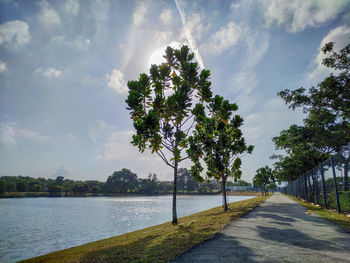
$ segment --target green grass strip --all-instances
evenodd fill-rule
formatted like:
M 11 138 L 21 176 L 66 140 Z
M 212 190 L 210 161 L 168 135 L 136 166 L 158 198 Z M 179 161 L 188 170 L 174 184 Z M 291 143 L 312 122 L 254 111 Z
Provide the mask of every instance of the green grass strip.
M 336 210 L 326 209 L 300 200 L 293 196 L 287 195 L 285 196 L 287 196 L 291 199 L 297 202 L 313 212 L 337 224 L 341 226 L 347 230 L 350 231 L 350 217 L 344 214 L 339 214 Z
M 106 262 L 168 262 L 197 244 L 207 239 L 219 231 L 232 220 L 239 218 L 265 200 L 267 197 L 258 196 L 254 198 L 229 204 L 229 212 L 223 212 L 223 207 L 218 207 L 188 216 L 180 218 L 178 226 L 174 226 L 169 222 L 140 230 L 86 244 L 79 246 L 55 252 L 34 258 L 22 261 L 28 263 L 41 263 L 48 262 L 53 263 L 70 262 L 74 263 L 83 262 L 89 263 Z

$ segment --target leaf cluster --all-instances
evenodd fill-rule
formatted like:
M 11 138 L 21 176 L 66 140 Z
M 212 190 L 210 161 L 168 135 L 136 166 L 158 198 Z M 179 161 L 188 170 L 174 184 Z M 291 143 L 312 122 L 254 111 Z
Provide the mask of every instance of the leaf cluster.
M 203 70 L 199 73 L 198 63 L 194 59 L 194 54 L 190 52 L 188 46 L 184 46 L 179 50 L 168 47 L 165 52 L 165 58 L 167 62 L 160 65 L 152 65 L 148 75 L 144 73 L 140 75 L 138 80 L 128 82 L 129 94 L 126 100 L 127 108 L 130 112 L 136 132 L 133 137 L 132 144 L 138 147 L 141 152 L 148 148 L 157 153 L 168 165 L 172 166 L 171 161 L 179 161 L 183 160 L 180 155 L 181 151 L 188 147 L 187 137 L 194 123 L 193 113 L 198 106 L 210 101 L 212 96 L 209 70 Z M 168 161 L 161 149 L 166 148 L 173 156 L 172 160 Z M 199 101 L 195 107 L 192 105 L 195 98 Z
M 217 94 L 208 105 L 209 114 L 205 114 L 205 107 L 196 107 L 195 114 L 197 122 L 193 135 L 189 137 L 189 148 L 187 152 L 193 163 L 190 171 L 193 176 L 199 180 L 203 180 L 202 173 L 204 169 L 202 161 L 206 164 L 206 174 L 208 178 L 222 179 L 231 176 L 236 180 L 240 178 L 241 174 L 241 161 L 240 156 L 245 153 L 251 153 L 254 146 L 247 146 L 240 127 L 243 123 L 243 119 L 238 115 L 233 114 L 238 109 L 237 105 L 226 100 Z
M 279 156 L 275 166 L 277 170 L 280 181 L 291 181 L 327 158 L 330 154 L 338 151 L 350 141 L 350 43 L 337 53 L 334 50 L 334 42 L 329 42 L 321 49 L 324 53 L 330 55 L 323 60 L 322 64 L 337 71 L 337 75 L 331 74 L 327 77 L 315 87 L 311 87 L 308 91 L 303 88 L 292 90 L 285 89 L 278 94 L 291 109 L 302 108 L 307 115 L 302 126 L 292 125 L 289 129 L 281 131 L 280 135 L 273 138 L 276 149 L 286 151 L 287 155 L 286 157 Z

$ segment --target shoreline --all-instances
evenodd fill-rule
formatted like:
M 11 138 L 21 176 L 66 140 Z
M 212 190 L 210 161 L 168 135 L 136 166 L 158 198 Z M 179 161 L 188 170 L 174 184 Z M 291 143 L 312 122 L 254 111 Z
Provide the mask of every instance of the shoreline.
M 179 218 L 179 223 L 175 226 L 168 222 L 139 230 L 73 247 L 33 258 L 27 259 L 19 262 L 33 263 L 58 262 L 56 263 L 100 262 L 168 262 L 192 247 L 211 237 L 233 220 L 237 219 L 253 209 L 269 196 L 259 196 L 246 200 L 229 203 L 229 212 L 224 212 L 221 206 L 183 217 Z
M 0 198 L 28 198 L 51 197 L 56 198 L 60 197 L 64 198 L 65 197 L 114 197 L 137 196 L 159 196 L 172 195 L 172 192 L 167 193 L 162 193 L 149 195 L 145 194 L 137 193 L 79 193 L 65 193 L 55 194 L 47 192 L 7 192 L 7 193 L 0 195 Z M 260 196 L 260 192 L 244 191 L 239 191 L 235 192 L 227 192 L 227 196 Z M 223 192 L 220 191 L 215 192 L 208 192 L 204 193 L 192 192 L 188 193 L 180 192 L 177 193 L 178 196 L 189 195 L 219 195 Z

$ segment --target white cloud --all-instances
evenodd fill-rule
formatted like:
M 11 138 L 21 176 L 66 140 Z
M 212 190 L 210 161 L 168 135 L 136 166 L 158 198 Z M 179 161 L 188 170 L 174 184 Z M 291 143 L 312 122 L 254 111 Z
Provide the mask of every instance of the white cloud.
M 302 122 L 303 115 L 301 110 L 297 110 L 293 111 L 286 106 L 281 98 L 276 97 L 269 100 L 261 107 L 259 111 L 251 114 L 244 118 L 245 124 L 243 128 L 243 132 L 247 138 L 251 143 L 268 142 L 270 141 L 272 137 L 277 136 L 282 129 L 286 129 L 295 122 L 301 124 Z
M 295 0 L 291 1 L 277 0 L 265 0 L 260 2 L 265 5 L 266 9 L 264 15 L 265 21 L 267 26 L 270 26 L 276 23 L 279 26 L 285 26 L 288 31 L 294 33 L 301 31 L 308 27 L 317 27 L 333 19 L 344 11 L 349 5 L 349 0 L 338 0 L 334 1 L 324 0 Z
M 95 133 L 92 135 L 95 139 L 98 145 L 103 145 L 103 147 L 100 154 L 92 160 L 100 162 L 113 162 L 113 164 L 124 167 L 132 167 L 132 170 L 136 172 L 140 177 L 144 177 L 151 172 L 155 172 L 163 180 L 171 178 L 172 171 L 170 167 L 166 166 L 164 162 L 160 159 L 156 153 L 152 154 L 150 150 L 146 150 L 144 153 L 140 153 L 137 147 L 132 145 L 131 142 L 134 131 L 128 130 L 117 130 L 116 127 L 109 126 L 100 121 L 101 122 L 97 122 Z
M 14 46 L 12 47 L 17 48 L 26 44 L 30 41 L 30 37 L 28 24 L 25 22 L 19 20 L 15 20 L 13 21 L 9 21 L 4 23 L 0 25 L 0 45 L 3 44 L 7 44 L 10 46 Z
M 167 25 L 171 24 L 173 17 L 173 15 L 171 9 L 164 9 L 160 15 L 159 18 L 162 22 L 163 23 L 166 25 Z
M 235 102 L 239 105 L 240 112 L 247 113 L 256 105 L 258 101 L 258 97 L 255 92 L 255 89 L 258 87 L 259 81 L 255 72 L 255 68 L 261 60 L 268 49 L 269 45 L 268 37 L 264 34 L 254 34 L 248 30 L 244 34 L 245 43 L 246 48 L 245 49 L 244 61 L 241 67 L 239 72 L 233 75 L 233 77 L 229 79 L 229 84 L 233 92 L 235 97 Z
M 106 77 L 108 81 L 107 85 L 110 89 L 111 88 L 117 92 L 118 94 L 123 95 L 127 94 L 128 90 L 125 79 L 124 80 L 124 75 L 120 70 L 114 69 L 113 69 L 111 74 L 106 74 Z
M 106 129 L 109 129 L 109 133 L 105 131 L 105 140 L 104 149 L 103 153 L 95 158 L 96 161 L 117 161 L 115 160 L 124 161 L 128 161 L 133 160 L 133 162 L 147 162 L 143 165 L 150 166 L 154 165 L 154 162 L 163 162 L 155 153 L 153 155 L 148 149 L 143 153 L 138 152 L 138 147 L 132 145 L 131 143 L 134 132 L 130 130 L 126 130 L 116 131 L 110 127 L 106 127 Z
M 3 122 L 1 122 L 0 125 L 0 144 L 15 145 L 16 143 L 15 138 L 16 132 L 13 126 L 13 123 Z
M 145 20 L 145 15 L 147 11 L 147 9 L 146 5 L 142 2 L 138 2 L 133 13 L 133 24 L 137 26 L 143 24 Z
M 96 122 L 93 126 L 88 129 L 88 134 L 92 141 L 93 140 L 95 143 L 102 139 L 106 137 L 108 128 L 105 122 L 100 120 L 98 121 L 96 121 Z
M 7 67 L 6 63 L 0 60 L 0 73 L 3 73 L 7 71 Z
M 186 17 L 182 1 L 180 0 L 175 0 L 176 6 L 181 18 L 182 23 L 186 38 L 192 51 L 194 52 L 196 59 L 198 62 L 200 68 L 204 70 L 204 64 L 198 48 L 194 38 L 193 35 L 194 28 L 196 28 L 197 38 L 200 38 L 202 29 L 202 26 L 200 22 L 200 16 L 196 14 L 194 14 L 190 20 L 190 23 L 186 22 Z
M 326 43 L 331 42 L 335 42 L 334 50 L 337 52 L 341 49 L 345 47 L 349 42 L 350 31 L 350 27 L 344 25 L 333 29 L 323 38 L 318 49 L 318 51 L 317 55 L 313 61 L 312 63 L 315 67 L 313 71 L 312 72 L 308 74 L 308 77 L 317 81 L 319 81 L 331 73 L 335 71 L 329 68 L 328 68 L 321 64 L 324 58 L 325 58 L 329 55 L 324 54 L 321 49 Z
M 240 38 L 242 29 L 237 25 L 232 22 L 230 22 L 224 27 L 220 28 L 220 30 L 213 34 L 210 38 L 210 39 L 209 43 L 203 45 L 203 46 L 207 52 L 215 53 L 216 54 L 220 54 L 225 51 L 229 50 L 231 48 L 237 43 Z
M 61 20 L 58 14 L 55 9 L 54 10 L 46 0 L 42 0 L 42 1 L 37 2 L 38 6 L 39 6 L 40 10 L 38 17 L 39 22 L 44 26 L 47 27 L 56 26 L 61 24 Z
M 169 38 L 170 40 L 172 36 L 172 32 L 170 31 L 156 31 L 154 34 L 154 38 L 156 39 L 157 43 L 162 43 L 162 44 L 169 41 Z
M 58 78 L 62 77 L 63 74 L 62 71 L 52 67 L 45 69 L 39 68 L 34 71 L 34 74 L 39 74 L 49 79 Z
M 123 131 L 112 132 L 108 134 L 107 141 L 105 142 L 105 146 L 104 153 L 96 158 L 98 160 L 120 160 L 124 159 L 127 160 L 133 158 L 137 155 L 137 148 L 131 145 L 130 141 L 131 141 L 133 133 L 132 131 L 125 130 Z
M 0 123 L 0 144 L 12 145 L 16 145 L 16 140 L 17 138 L 21 138 L 39 141 L 47 142 L 52 140 L 52 137 L 50 136 L 43 135 L 37 132 L 33 131 L 23 128 L 19 127 L 19 124 L 16 122 L 9 122 L 5 121 Z
M 79 0 L 66 0 L 63 7 L 66 13 L 71 13 L 69 14 L 77 15 L 79 11 L 80 7 L 80 5 L 78 1 Z
M 54 177 L 61 176 L 66 176 L 71 173 L 69 171 L 66 167 L 62 166 L 60 167 L 58 167 L 53 175 Z

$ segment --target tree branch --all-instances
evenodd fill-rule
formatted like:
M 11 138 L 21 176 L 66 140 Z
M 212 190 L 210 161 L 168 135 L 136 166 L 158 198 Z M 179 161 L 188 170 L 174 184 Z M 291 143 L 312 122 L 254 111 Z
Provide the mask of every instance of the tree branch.
M 174 166 L 170 164 L 161 150 L 159 150 L 160 152 L 160 154 L 157 150 L 156 152 L 161 159 L 169 166 L 173 168 L 174 168 Z

